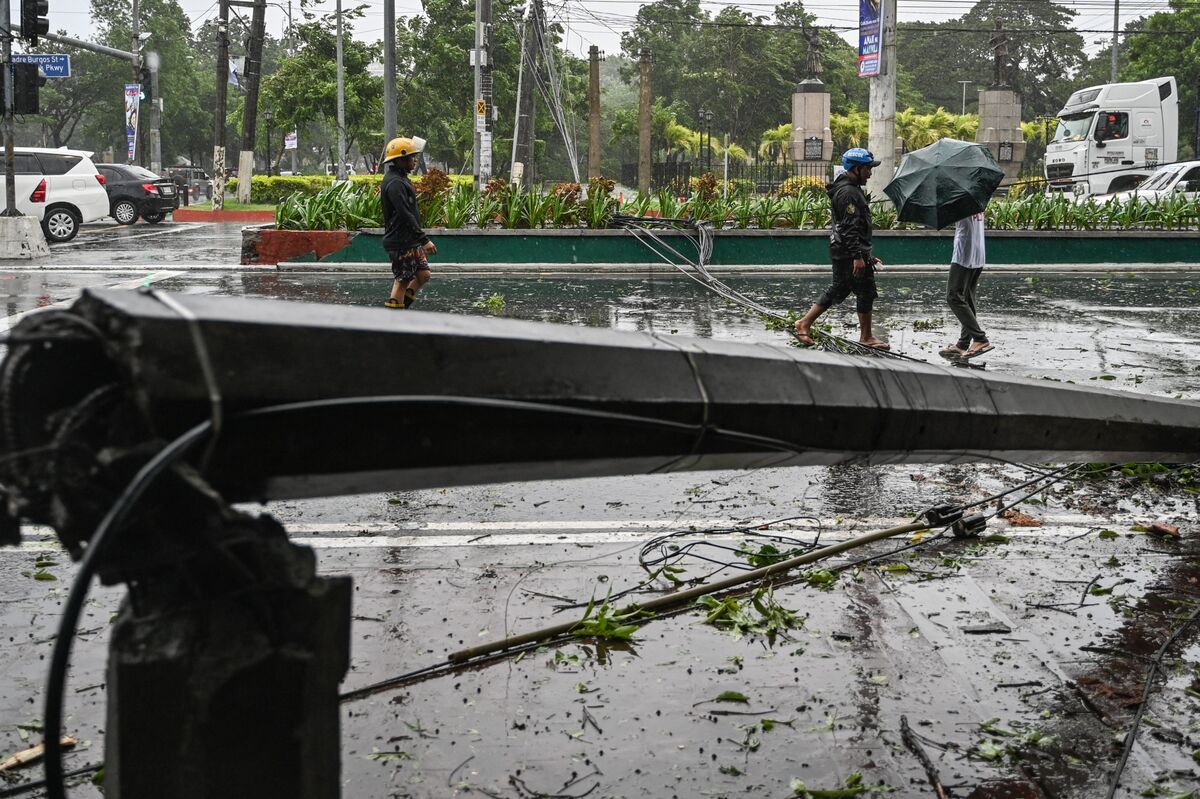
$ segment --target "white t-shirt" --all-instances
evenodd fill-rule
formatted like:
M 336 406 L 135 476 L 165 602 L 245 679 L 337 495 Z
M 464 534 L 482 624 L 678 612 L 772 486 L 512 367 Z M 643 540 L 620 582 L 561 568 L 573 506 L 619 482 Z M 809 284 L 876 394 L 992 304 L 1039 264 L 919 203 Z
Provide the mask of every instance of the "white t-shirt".
M 966 268 L 982 268 L 986 263 L 984 214 L 978 213 L 960 220 L 956 224 L 953 246 L 952 262 Z

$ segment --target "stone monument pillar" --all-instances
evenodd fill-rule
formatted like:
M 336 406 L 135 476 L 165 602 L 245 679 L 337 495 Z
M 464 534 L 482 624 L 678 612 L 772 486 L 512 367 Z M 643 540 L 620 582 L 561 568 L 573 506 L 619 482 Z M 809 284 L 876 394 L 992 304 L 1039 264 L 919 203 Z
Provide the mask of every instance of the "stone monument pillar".
M 1018 178 L 1025 154 L 1026 146 L 1020 125 L 1022 108 L 1020 97 L 1010 86 L 1010 73 L 1012 65 L 1008 55 L 1008 40 L 1001 23 L 997 20 L 995 32 L 990 39 L 994 56 L 994 74 L 992 86 L 979 92 L 979 104 L 980 122 L 975 141 L 986 145 L 1005 173 L 1004 185 L 1010 184 Z
M 806 161 L 826 164 L 833 159 L 833 142 L 830 127 L 831 97 L 822 81 L 810 77 L 799 84 L 792 96 L 792 125 L 791 160 L 799 164 Z

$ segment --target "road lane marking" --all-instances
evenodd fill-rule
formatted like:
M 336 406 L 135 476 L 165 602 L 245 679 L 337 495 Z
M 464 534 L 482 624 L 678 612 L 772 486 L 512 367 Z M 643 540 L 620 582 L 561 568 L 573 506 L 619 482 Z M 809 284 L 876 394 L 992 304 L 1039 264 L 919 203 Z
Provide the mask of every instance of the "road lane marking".
M 118 282 L 104 287 L 116 290 L 131 290 L 174 277 L 186 275 L 186 271 L 180 270 L 166 270 L 145 274 L 137 278 Z M 74 303 L 78 296 L 78 291 L 75 296 L 44 306 L 17 313 L 0 320 L 0 333 L 7 332 L 19 322 L 28 316 L 52 309 L 59 309 L 67 307 Z
M 95 237 L 89 236 L 81 240 L 77 237 L 72 241 L 55 245 L 51 252 L 89 244 L 122 242 L 132 239 L 165 235 L 190 230 L 195 230 L 201 227 L 216 224 L 211 222 L 200 222 L 196 223 L 173 223 L 172 227 L 143 232 L 117 233 L 122 228 L 103 229 L 93 228 L 88 231 L 96 233 Z
M 676 522 L 655 520 L 651 521 L 619 522 L 597 520 L 568 522 L 429 523 L 425 525 L 313 523 L 300 523 L 286 526 L 292 542 L 318 549 L 441 548 L 450 547 L 499 547 L 577 545 L 631 545 L 645 542 L 657 535 L 676 531 L 697 540 L 750 540 L 754 537 L 731 533 L 703 534 L 699 530 L 736 526 L 733 521 L 695 520 Z M 1103 519 L 1087 516 L 1065 514 L 1048 520 L 1042 528 L 1016 528 L 1000 522 L 989 528 L 990 532 L 1024 540 L 1071 538 L 1085 534 L 1090 530 L 1116 527 L 1124 532 L 1133 519 Z M 830 519 L 821 532 L 820 541 L 832 543 L 849 539 L 868 532 L 908 523 L 901 519 L 860 520 L 853 528 Z M 24 541 L 19 549 L 0 549 L 0 555 L 8 552 L 60 550 L 52 530 L 44 526 L 31 526 L 23 530 Z M 810 521 L 805 525 L 773 525 L 767 532 L 810 540 L 817 531 L 816 523 Z M 428 531 L 428 534 L 396 534 L 406 531 Z M 688 526 L 696 526 L 697 532 L 689 531 Z

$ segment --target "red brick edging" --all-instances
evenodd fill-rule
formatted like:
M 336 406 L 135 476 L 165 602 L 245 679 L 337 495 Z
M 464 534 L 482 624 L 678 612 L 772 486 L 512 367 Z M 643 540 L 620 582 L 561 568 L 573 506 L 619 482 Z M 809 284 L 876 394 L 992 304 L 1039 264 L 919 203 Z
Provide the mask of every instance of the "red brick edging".
M 241 264 L 275 264 L 306 255 L 313 255 L 318 259 L 349 246 L 353 234 L 345 230 L 324 231 L 260 229 L 256 230 L 247 228 L 243 232 Z

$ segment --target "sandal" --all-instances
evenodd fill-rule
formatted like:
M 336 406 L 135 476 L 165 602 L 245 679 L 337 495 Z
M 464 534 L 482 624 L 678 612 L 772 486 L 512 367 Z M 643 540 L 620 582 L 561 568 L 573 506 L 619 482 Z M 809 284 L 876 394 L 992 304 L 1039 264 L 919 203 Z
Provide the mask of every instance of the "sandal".
M 942 357 L 952 359 L 964 357 L 967 353 L 969 351 L 956 345 L 950 345 L 940 350 L 938 354 Z
M 391 309 L 402 309 L 407 306 L 402 305 L 400 301 L 394 298 L 388 298 L 384 303 L 384 307 Z
M 882 350 L 886 351 L 891 349 L 890 344 L 880 340 L 874 340 L 870 341 L 860 341 L 859 343 L 867 347 L 874 349 Z
M 403 308 L 407 309 L 412 305 L 415 300 L 416 293 L 414 289 L 409 288 L 405 290 L 403 302 Z
M 962 357 L 967 358 L 972 358 L 983 354 L 993 350 L 994 346 L 988 342 L 975 342 Z
M 817 346 L 817 342 L 809 333 L 800 331 L 793 329 L 792 334 L 803 346 L 813 347 Z

